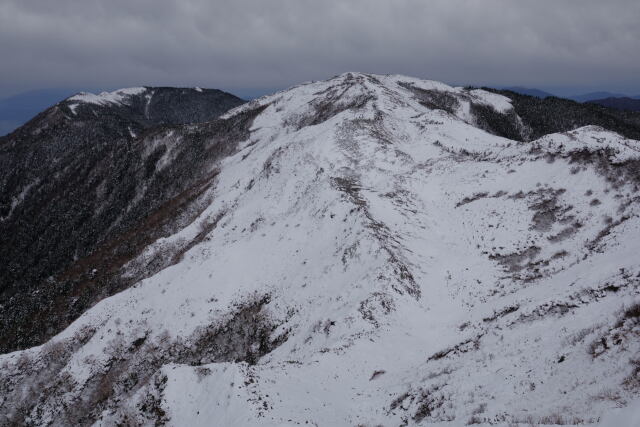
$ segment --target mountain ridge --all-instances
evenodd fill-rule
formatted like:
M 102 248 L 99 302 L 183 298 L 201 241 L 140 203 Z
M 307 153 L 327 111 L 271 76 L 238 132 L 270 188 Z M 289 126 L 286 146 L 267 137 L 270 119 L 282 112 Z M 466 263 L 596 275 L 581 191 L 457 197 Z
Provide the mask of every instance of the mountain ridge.
M 193 147 L 182 146 L 173 152 L 179 162 L 171 164 L 174 157 L 168 158 L 161 169 L 159 164 L 173 145 L 168 137 L 163 144 L 150 140 L 158 133 L 170 134 L 175 127 L 187 126 L 184 122 L 214 118 L 231 107 L 243 103 L 239 99 L 215 90 L 201 92 L 183 89 L 147 88 L 113 103 L 83 103 L 75 95 L 44 111 L 22 127 L 0 140 L 1 189 L 0 194 L 0 232 L 6 237 L 0 250 L 4 261 L 0 267 L 0 303 L 5 306 L 11 301 L 16 309 L 5 310 L 0 317 L 4 326 L 0 335 L 0 347 L 5 351 L 37 344 L 54 333 L 100 299 L 124 287 L 113 271 L 144 246 L 173 227 L 199 197 L 198 182 L 213 172 L 192 167 L 207 158 L 219 155 L 215 150 L 203 154 L 192 150 L 199 144 L 196 140 Z M 101 254 L 99 265 L 89 268 L 85 264 L 96 257 L 96 251 Z M 210 124 L 210 133 L 214 136 L 218 125 Z M 167 204 L 176 206 L 166 213 Z
M 611 97 L 624 97 L 625 95 L 623 94 L 604 91 L 597 91 L 595 92 L 591 92 L 583 94 L 573 95 L 566 98 L 579 102 L 586 102 L 598 99 L 606 98 Z
M 346 73 L 325 81 L 308 83 L 238 106 L 211 123 L 174 127 L 140 135 L 140 143 L 199 140 L 203 151 L 242 127 L 225 154 L 204 163 L 215 174 L 202 194 L 203 208 L 166 236 L 158 238 L 125 265 L 125 272 L 160 263 L 160 268 L 111 297 L 103 299 L 45 345 L 0 356 L 0 381 L 5 419 L 40 424 L 140 424 L 207 425 L 213 419 L 223 425 L 281 425 L 307 423 L 334 425 L 549 423 L 596 422 L 615 403 L 631 402 L 638 393 L 633 358 L 638 352 L 636 303 L 639 295 L 637 248 L 640 172 L 640 143 L 599 126 L 576 124 L 572 115 L 532 120 L 541 105 L 563 110 L 566 104 L 543 104 L 480 89 L 460 88 L 409 77 Z M 633 133 L 633 123 L 613 113 L 600 116 Z M 49 383 L 46 396 L 37 386 Z M 604 108 L 587 105 L 581 112 Z M 221 133 L 206 133 L 217 125 Z
M 506 87 L 501 89 L 525 95 L 534 96 L 540 98 L 544 98 L 556 95 L 550 93 L 539 89 L 533 88 L 529 88 L 518 86 L 512 87 Z
M 640 111 L 640 99 L 636 99 L 628 97 L 611 97 L 607 98 L 588 101 L 589 103 L 593 103 L 607 107 L 622 110 L 636 111 Z

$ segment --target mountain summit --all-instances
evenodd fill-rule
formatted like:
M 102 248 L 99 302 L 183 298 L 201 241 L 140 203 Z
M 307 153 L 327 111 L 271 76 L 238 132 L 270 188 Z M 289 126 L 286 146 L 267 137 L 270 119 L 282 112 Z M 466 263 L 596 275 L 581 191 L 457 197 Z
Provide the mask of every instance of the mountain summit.
M 102 201 L 66 206 L 75 224 L 104 224 L 91 218 L 114 218 L 104 225 L 67 236 L 73 241 L 90 237 L 83 253 L 74 248 L 60 255 L 60 272 L 38 286 L 11 278 L 15 295 L 3 301 L 3 311 L 23 310 L 21 292 L 49 292 L 61 301 L 51 315 L 73 309 L 74 298 L 87 301 L 69 327 L 50 325 L 58 334 L 36 346 L 0 356 L 0 423 L 44 425 L 346 425 L 589 423 L 632 401 L 640 390 L 640 266 L 636 257 L 640 248 L 640 144 L 635 119 L 602 109 L 588 126 L 580 126 L 551 99 L 529 103 L 492 92 L 406 77 L 347 73 L 326 81 L 306 83 L 238 106 L 209 122 L 132 128 L 126 120 L 114 138 L 136 154 L 131 174 L 109 174 L 105 163 L 103 180 L 93 178 L 91 138 L 81 141 L 84 154 L 73 163 L 56 163 L 58 152 L 47 153 L 45 136 L 34 149 L 49 161 L 45 175 L 54 178 L 76 167 L 87 172 L 76 184 Z M 66 101 L 44 116 L 63 115 L 69 128 L 88 128 L 74 117 L 93 114 L 138 92 L 122 91 L 98 101 L 86 94 Z M 11 202 L 1 221 L 30 221 L 22 202 L 48 182 L 14 170 Z M 12 149 L 30 153 L 30 143 L 60 125 L 36 121 L 0 142 L 2 161 L 13 165 Z M 4 327 L 17 330 L 5 348 L 23 348 L 20 332 L 4 314 Z M 128 189 L 123 203 L 112 202 L 121 185 Z M 56 216 L 43 231 L 65 221 Z M 98 147 L 109 146 L 112 139 L 105 136 Z M 39 267 L 41 258 L 23 261 Z

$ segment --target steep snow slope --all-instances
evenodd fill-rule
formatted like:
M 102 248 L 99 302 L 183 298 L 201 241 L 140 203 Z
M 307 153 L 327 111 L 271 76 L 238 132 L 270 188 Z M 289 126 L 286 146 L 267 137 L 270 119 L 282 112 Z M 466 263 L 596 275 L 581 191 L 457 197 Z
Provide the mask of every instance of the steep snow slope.
M 1 356 L 2 412 L 6 421 L 59 425 L 169 424 L 174 425 L 370 425 L 498 423 L 593 423 L 613 408 L 626 405 L 639 391 L 640 295 L 638 196 L 640 144 L 600 128 L 587 127 L 525 143 L 498 137 L 476 127 L 476 107 L 490 108 L 497 114 L 512 114 L 508 97 L 404 77 L 348 73 L 327 81 L 304 84 L 238 107 L 222 118 L 258 111 L 247 138 L 215 165 L 219 171 L 207 195 L 213 200 L 197 219 L 174 235 L 157 240 L 129 265 L 132 269 L 168 253 L 180 260 L 122 292 L 100 302 L 46 345 Z

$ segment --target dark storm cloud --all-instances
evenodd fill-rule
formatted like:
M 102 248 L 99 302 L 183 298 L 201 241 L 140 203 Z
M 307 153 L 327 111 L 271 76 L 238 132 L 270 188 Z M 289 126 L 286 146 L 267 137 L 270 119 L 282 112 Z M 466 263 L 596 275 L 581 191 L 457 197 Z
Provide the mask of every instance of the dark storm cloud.
M 382 73 L 399 73 L 463 84 L 595 87 L 637 91 L 640 68 L 640 1 L 573 0 L 557 1 L 477 0 L 473 1 L 363 0 L 344 1 L 268 0 L 205 1 L 201 0 L 3 0 L 0 4 L 0 93 L 42 87 L 114 87 L 134 85 L 198 85 L 227 88 L 277 88 L 308 80 L 325 78 L 349 70 Z

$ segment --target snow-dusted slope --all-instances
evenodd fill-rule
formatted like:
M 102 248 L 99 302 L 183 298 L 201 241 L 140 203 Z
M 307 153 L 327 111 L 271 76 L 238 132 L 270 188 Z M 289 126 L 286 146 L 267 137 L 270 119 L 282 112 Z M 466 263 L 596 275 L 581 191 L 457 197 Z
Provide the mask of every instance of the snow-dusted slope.
M 489 423 L 590 423 L 634 398 L 640 389 L 640 295 L 638 195 L 640 144 L 600 128 L 588 127 L 526 143 L 500 138 L 477 128 L 474 106 L 489 107 L 498 114 L 512 114 L 509 99 L 479 90 L 470 90 L 404 77 L 348 73 L 324 82 L 304 84 L 236 108 L 227 117 L 264 107 L 253 123 L 249 138 L 219 164 L 210 206 L 194 222 L 171 237 L 154 242 L 133 266 L 179 248 L 180 261 L 97 305 L 44 346 L 0 356 L 2 412 L 7 419 L 39 425 L 93 424 L 248 425 L 272 426 L 309 424 L 318 426 Z
M 134 95 L 139 95 L 145 92 L 147 88 L 141 87 L 134 87 L 130 88 L 126 88 L 111 92 L 104 92 L 97 94 L 82 92 L 69 98 L 68 101 L 76 101 L 79 103 L 87 103 L 100 105 L 119 104 L 126 100 L 127 97 Z M 77 104 L 73 104 L 74 109 Z
M 225 121 L 216 118 L 245 101 L 219 90 L 157 87 L 121 90 L 110 94 L 74 96 L 49 108 L 7 137 L 0 138 L 0 305 L 0 354 L 44 343 L 62 330 L 98 301 L 126 288 L 143 277 L 130 277 L 122 283 L 118 273 L 121 267 L 157 238 L 168 236 L 192 220 L 209 201 L 197 201 L 203 186 L 210 184 L 211 164 L 235 149 L 234 141 L 243 141 L 247 136 L 253 118 L 240 115 Z M 185 124 L 198 122 L 193 133 Z M 145 269 L 145 277 L 158 270 Z M 84 102 L 87 97 L 101 102 Z

